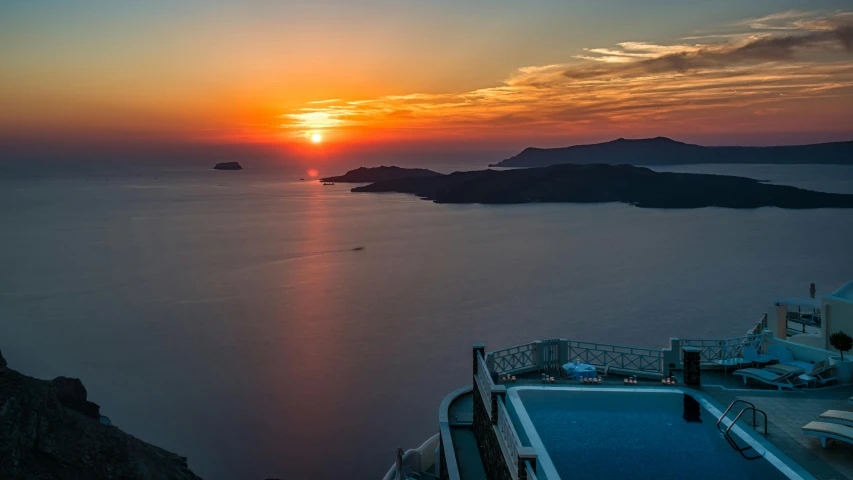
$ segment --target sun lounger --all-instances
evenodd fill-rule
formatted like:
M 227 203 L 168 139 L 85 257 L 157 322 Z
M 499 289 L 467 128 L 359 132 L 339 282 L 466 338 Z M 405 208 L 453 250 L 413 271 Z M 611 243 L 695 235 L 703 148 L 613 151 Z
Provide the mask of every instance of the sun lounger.
M 808 435 L 819 436 L 823 447 L 825 448 L 829 439 L 853 444 L 853 427 L 848 426 L 835 423 L 831 423 L 818 421 L 813 421 L 802 427 L 803 434 Z
M 780 390 L 787 388 L 793 389 L 800 386 L 805 385 L 805 383 L 796 378 L 803 372 L 789 374 L 783 373 L 782 374 L 773 372 L 766 369 L 748 368 L 735 371 L 732 375 L 742 376 L 746 386 L 748 379 L 753 379 L 762 383 L 775 386 Z
M 827 366 L 826 361 L 820 361 L 815 363 L 801 362 L 786 362 L 770 365 L 764 368 L 767 370 L 776 371 L 780 373 L 789 373 L 800 372 L 800 374 L 805 374 L 813 376 L 821 375 L 835 367 L 833 366 Z
M 768 350 L 768 354 L 780 363 L 775 364 L 764 367 L 764 369 L 779 373 L 792 374 L 797 373 L 811 377 L 818 383 L 823 384 L 838 380 L 830 372 L 836 367 L 828 365 L 825 360 L 812 363 L 794 360 L 789 350 L 784 347 L 777 345 L 771 345 Z
M 827 365 L 827 361 L 823 360 L 812 364 L 810 369 L 805 372 L 805 375 L 816 379 L 817 383 L 824 384 L 837 380 L 837 378 L 831 375 L 836 367 L 833 365 Z
M 853 412 L 849 412 L 840 410 L 829 410 L 820 415 L 820 421 L 830 423 L 835 423 L 848 426 L 853 427 Z
M 763 369 L 779 374 L 795 374 L 799 375 L 804 374 L 811 370 L 810 365 L 808 370 L 799 366 L 797 366 L 785 363 L 777 363 L 779 364 L 769 365 Z

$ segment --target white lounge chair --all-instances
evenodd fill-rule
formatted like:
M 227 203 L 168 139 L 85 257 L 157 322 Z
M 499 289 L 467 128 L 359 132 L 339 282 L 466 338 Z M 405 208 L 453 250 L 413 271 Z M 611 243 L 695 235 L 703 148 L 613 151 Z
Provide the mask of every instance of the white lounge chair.
M 803 434 L 808 435 L 819 436 L 821 441 L 822 447 L 826 447 L 828 439 L 845 442 L 853 444 L 853 427 L 839 424 L 817 421 L 813 421 L 802 427 Z
M 810 376 L 811 380 L 821 384 L 825 384 L 836 380 L 838 380 L 829 373 L 836 367 L 828 365 L 825 360 L 813 363 L 793 360 L 793 356 L 788 349 L 780 345 L 771 345 L 768 349 L 768 355 L 779 362 L 765 367 L 764 368 L 771 371 L 782 373 L 793 374 L 797 372 Z
M 796 362 L 796 364 L 787 363 L 780 363 L 767 366 L 764 369 L 780 373 L 787 373 L 792 374 L 797 372 L 819 378 L 822 383 L 835 379 L 828 377 L 827 372 L 828 372 L 836 367 L 827 365 L 825 360 L 814 363 L 802 362 Z
M 811 364 L 807 369 L 800 366 L 783 363 L 776 363 L 778 364 L 769 365 L 763 368 L 766 370 L 779 374 L 795 374 L 799 375 L 804 374 L 811 370 Z
M 797 378 L 803 372 L 793 373 L 778 373 L 770 371 L 766 369 L 746 368 L 734 372 L 733 375 L 742 376 L 744 380 L 744 386 L 749 378 L 753 379 L 766 384 L 775 386 L 780 390 L 787 388 L 793 389 L 806 384 Z
M 840 410 L 828 410 L 820 415 L 820 421 L 828 423 L 834 423 L 848 426 L 853 427 L 853 412 L 849 412 Z

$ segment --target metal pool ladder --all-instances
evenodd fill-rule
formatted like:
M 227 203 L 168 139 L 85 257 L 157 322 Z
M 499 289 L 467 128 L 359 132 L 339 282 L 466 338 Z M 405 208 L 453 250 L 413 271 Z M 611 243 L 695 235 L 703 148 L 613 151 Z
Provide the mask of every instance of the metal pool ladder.
M 744 400 L 737 399 L 731 403 L 718 420 L 716 425 L 719 430 L 724 433 L 724 436 L 731 446 L 747 460 L 755 460 L 763 457 L 762 455 L 750 456 L 746 455 L 746 451 L 753 448 L 749 445 L 740 448 L 730 434 L 730 431 L 744 413 L 752 411 L 752 426 L 754 429 L 757 425 L 756 420 L 756 412 L 764 416 L 764 436 L 768 435 L 767 428 L 767 416 L 765 412 L 759 409 L 752 403 Z M 721 423 L 726 416 L 737 403 L 743 403 L 748 405 L 741 410 L 727 428 L 723 431 L 721 427 Z

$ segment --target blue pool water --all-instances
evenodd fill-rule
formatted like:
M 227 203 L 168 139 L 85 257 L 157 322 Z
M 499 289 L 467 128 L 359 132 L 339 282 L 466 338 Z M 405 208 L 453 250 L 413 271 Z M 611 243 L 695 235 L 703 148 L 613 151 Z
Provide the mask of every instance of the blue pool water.
M 651 392 L 556 390 L 518 390 L 518 396 L 557 472 L 561 478 L 644 479 L 709 479 L 744 480 L 789 478 L 766 459 L 748 460 L 732 448 L 716 427 L 716 418 L 691 396 L 676 392 Z M 756 456 L 756 450 L 746 450 L 745 455 Z M 741 447 L 747 444 L 742 438 L 735 438 Z

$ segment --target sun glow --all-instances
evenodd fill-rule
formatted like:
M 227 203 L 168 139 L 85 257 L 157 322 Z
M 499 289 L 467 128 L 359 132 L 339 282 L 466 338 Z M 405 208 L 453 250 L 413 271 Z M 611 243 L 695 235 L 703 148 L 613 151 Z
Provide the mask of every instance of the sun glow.
M 311 135 L 310 139 L 312 143 L 319 143 L 322 141 L 322 137 L 319 133 L 315 133 Z

